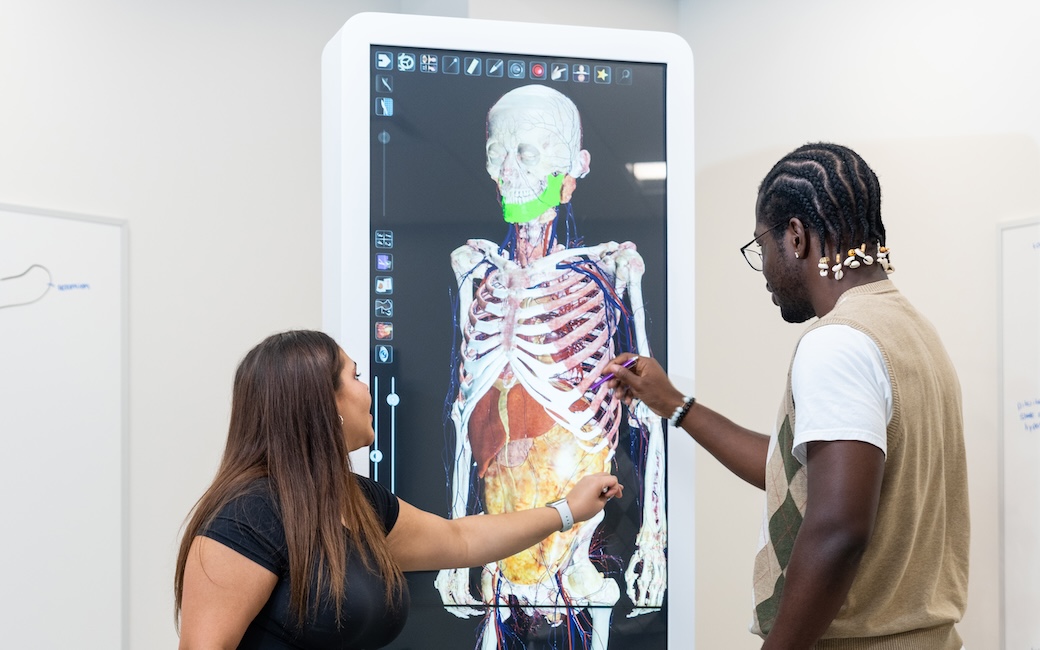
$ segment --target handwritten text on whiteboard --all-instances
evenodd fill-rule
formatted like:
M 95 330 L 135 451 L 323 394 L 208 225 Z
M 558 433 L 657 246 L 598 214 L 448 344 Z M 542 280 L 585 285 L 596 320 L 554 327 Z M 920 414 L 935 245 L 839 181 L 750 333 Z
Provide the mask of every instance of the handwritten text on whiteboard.
M 1017 401 L 1017 411 L 1019 419 L 1023 424 L 1027 432 L 1040 432 L 1040 398 L 1037 399 Z

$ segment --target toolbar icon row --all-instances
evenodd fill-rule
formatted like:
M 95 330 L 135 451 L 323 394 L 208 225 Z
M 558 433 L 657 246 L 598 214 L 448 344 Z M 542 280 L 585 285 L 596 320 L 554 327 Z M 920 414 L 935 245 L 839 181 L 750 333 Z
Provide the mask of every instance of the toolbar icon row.
M 579 83 L 621 84 L 628 85 L 632 83 L 632 69 L 627 67 L 616 68 L 618 80 L 614 81 L 614 67 L 607 65 L 592 65 L 581 63 L 530 61 L 514 59 L 468 57 L 455 55 L 417 54 L 406 52 L 396 53 L 380 51 L 376 53 L 375 67 L 379 71 L 395 70 L 402 72 L 438 73 L 452 75 L 503 77 L 518 79 L 550 80 L 560 82 L 573 81 Z M 388 75 L 376 75 L 377 92 L 392 92 L 392 78 Z

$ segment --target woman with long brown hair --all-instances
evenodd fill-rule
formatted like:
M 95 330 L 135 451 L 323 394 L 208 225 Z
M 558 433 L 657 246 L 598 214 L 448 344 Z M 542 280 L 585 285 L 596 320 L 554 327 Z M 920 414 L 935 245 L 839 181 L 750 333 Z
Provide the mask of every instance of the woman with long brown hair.
M 372 443 L 371 396 L 354 363 L 327 334 L 313 331 L 291 331 L 268 337 L 248 353 L 236 371 L 228 439 L 218 474 L 193 510 L 180 547 L 175 578 L 175 596 L 182 649 L 237 648 L 369 649 L 386 646 L 398 635 L 406 619 L 409 599 L 402 572 L 476 566 L 504 558 L 531 546 L 553 532 L 595 516 L 611 497 L 620 496 L 623 488 L 610 474 L 589 475 L 577 483 L 562 504 L 494 516 L 484 515 L 448 520 L 414 508 L 371 480 L 350 472 L 349 452 Z

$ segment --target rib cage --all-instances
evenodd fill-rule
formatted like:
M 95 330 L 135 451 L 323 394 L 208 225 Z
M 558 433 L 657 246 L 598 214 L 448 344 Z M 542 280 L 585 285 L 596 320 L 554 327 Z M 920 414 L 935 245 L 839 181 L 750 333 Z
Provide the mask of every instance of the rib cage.
M 569 267 L 557 268 L 562 263 L 582 262 L 595 265 L 600 275 L 613 282 L 614 272 L 613 253 L 620 247 L 614 242 L 592 248 L 563 250 L 523 268 L 484 249 L 482 260 L 490 269 L 475 289 L 463 333 L 459 399 L 463 421 L 467 421 L 475 404 L 500 376 L 507 384 L 519 383 L 557 423 L 571 431 L 589 452 L 601 449 L 605 445 L 616 446 L 622 404 L 604 384 L 592 393 L 587 389 L 614 355 L 611 334 L 617 324 L 617 313 L 610 310 L 602 288 L 590 277 Z

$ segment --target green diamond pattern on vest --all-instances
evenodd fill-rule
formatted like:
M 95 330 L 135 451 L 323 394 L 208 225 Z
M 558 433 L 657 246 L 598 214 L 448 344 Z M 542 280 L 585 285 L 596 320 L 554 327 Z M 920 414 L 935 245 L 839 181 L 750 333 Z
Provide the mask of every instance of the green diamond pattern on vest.
M 768 516 L 768 541 L 756 560 L 756 580 L 761 581 L 771 574 L 770 583 L 760 583 L 755 593 L 767 595 L 756 604 L 755 615 L 760 629 L 767 633 L 772 626 L 776 616 L 785 581 L 785 572 L 793 551 L 795 540 L 803 519 L 802 514 L 805 498 L 805 480 L 804 467 L 793 457 L 793 431 L 790 416 L 786 416 L 778 430 L 776 445 L 767 464 L 767 491 L 776 493 L 775 508 Z

